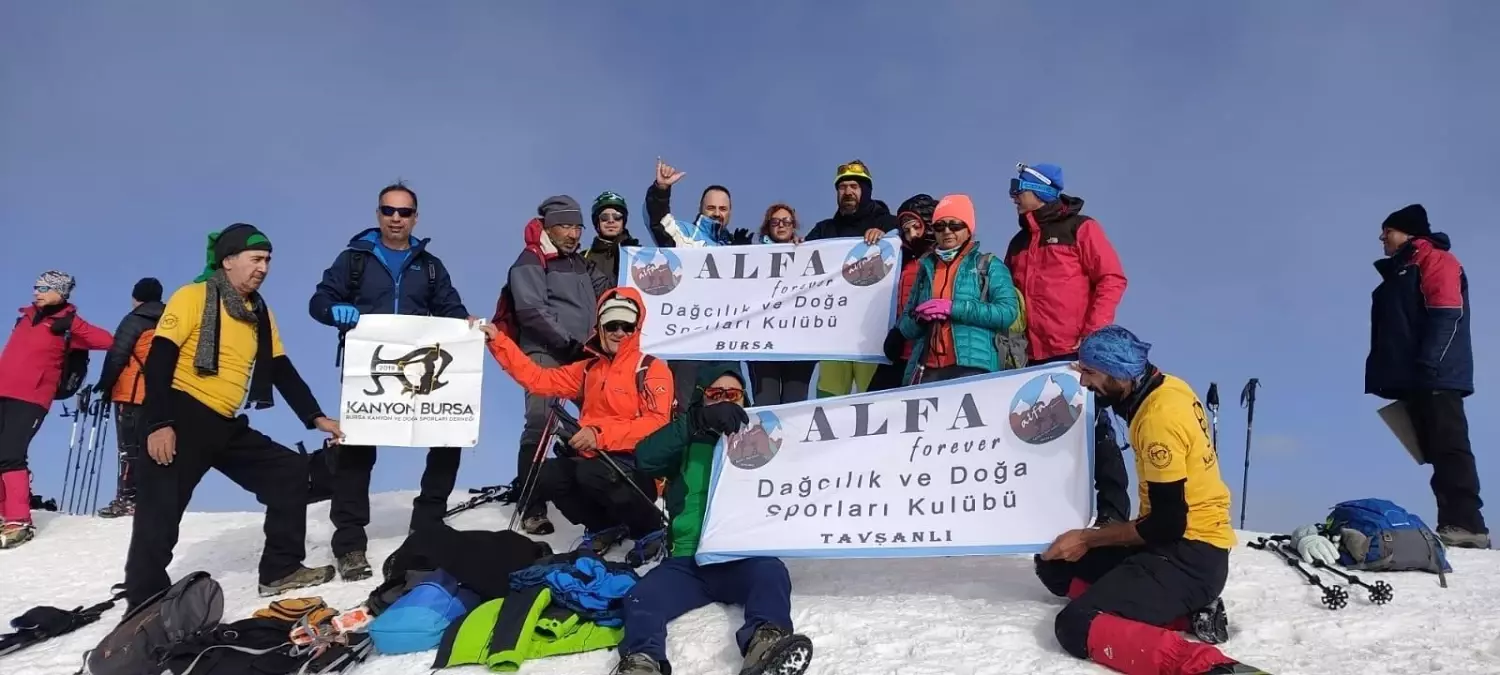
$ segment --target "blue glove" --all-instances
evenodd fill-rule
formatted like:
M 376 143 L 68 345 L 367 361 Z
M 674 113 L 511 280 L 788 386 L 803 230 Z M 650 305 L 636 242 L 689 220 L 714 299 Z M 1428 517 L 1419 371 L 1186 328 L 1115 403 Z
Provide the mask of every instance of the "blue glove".
M 357 308 L 349 304 L 338 304 L 331 307 L 331 315 L 335 325 L 340 328 L 346 329 L 350 329 L 356 326 L 360 318 L 360 314 Z

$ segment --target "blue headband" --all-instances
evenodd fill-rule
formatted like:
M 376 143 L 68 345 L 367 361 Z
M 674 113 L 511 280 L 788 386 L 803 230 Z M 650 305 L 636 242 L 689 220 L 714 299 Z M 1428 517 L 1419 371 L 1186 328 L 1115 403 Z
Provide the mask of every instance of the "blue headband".
M 1083 340 L 1079 350 L 1079 360 L 1083 365 L 1118 379 L 1135 380 L 1145 376 L 1151 345 L 1140 340 L 1128 330 L 1118 325 L 1109 325 L 1094 332 Z

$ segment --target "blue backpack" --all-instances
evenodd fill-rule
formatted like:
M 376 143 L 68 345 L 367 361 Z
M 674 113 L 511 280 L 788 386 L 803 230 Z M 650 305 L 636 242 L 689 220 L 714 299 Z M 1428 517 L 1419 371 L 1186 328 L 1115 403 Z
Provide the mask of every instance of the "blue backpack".
M 1351 570 L 1380 571 L 1425 571 L 1439 574 L 1441 586 L 1446 587 L 1446 573 L 1452 572 L 1443 544 L 1419 517 L 1388 500 L 1369 498 L 1338 503 L 1332 510 L 1325 524 L 1325 534 L 1338 539 L 1340 553 L 1339 564 Z
M 425 651 L 437 648 L 449 624 L 465 615 L 473 607 L 479 604 L 477 595 L 460 585 L 456 579 L 441 569 L 429 574 L 418 584 L 383 611 L 370 624 L 368 632 L 377 652 L 388 654 L 401 654 Z

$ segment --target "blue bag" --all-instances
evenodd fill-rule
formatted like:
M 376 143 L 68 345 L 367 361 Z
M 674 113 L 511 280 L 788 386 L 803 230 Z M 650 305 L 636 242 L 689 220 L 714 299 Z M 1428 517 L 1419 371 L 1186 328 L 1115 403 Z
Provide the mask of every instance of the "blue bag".
M 1341 502 L 1332 509 L 1325 524 L 1325 533 L 1338 539 L 1340 553 L 1339 564 L 1351 570 L 1376 571 L 1425 571 L 1439 574 L 1441 584 L 1446 587 L 1445 574 L 1452 571 L 1443 544 L 1420 518 L 1392 502 L 1382 499 L 1368 498 Z
M 401 654 L 425 651 L 437 648 L 447 627 L 478 604 L 478 597 L 471 591 L 460 587 L 456 579 L 441 569 L 427 574 L 423 580 L 379 614 L 369 626 L 368 632 L 378 652 L 386 654 Z

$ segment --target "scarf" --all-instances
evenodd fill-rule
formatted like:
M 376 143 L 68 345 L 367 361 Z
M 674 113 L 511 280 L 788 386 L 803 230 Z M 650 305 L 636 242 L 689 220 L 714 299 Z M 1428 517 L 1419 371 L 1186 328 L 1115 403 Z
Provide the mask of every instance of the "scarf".
M 205 279 L 205 299 L 200 326 L 199 340 L 194 358 L 194 367 L 200 374 L 215 375 L 218 371 L 221 306 L 231 319 L 254 325 L 256 331 L 257 343 L 246 407 L 257 409 L 269 408 L 274 404 L 272 396 L 273 367 L 270 317 L 264 301 L 258 293 L 252 293 L 248 300 L 250 307 L 239 301 L 240 295 L 229 283 L 221 269 Z

